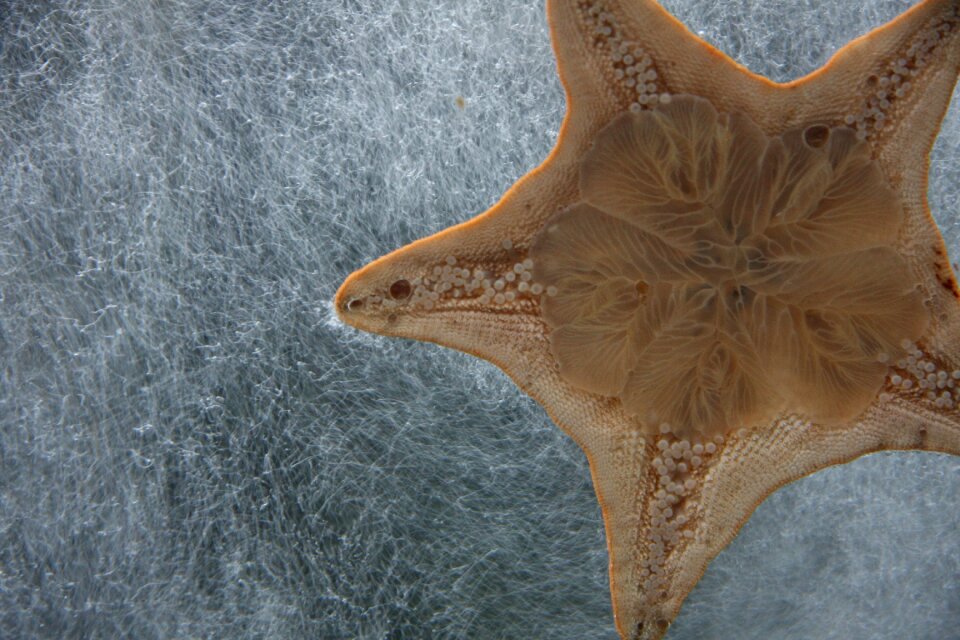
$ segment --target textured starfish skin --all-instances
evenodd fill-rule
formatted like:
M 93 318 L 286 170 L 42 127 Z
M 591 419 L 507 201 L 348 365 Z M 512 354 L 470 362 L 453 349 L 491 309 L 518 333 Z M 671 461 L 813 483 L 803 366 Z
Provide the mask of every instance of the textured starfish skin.
M 874 157 L 903 204 L 905 219 L 897 246 L 920 286 L 931 315 L 931 326 L 919 342 L 925 359 L 946 372 L 960 368 L 960 311 L 956 282 L 926 202 L 928 157 L 960 69 L 960 41 L 957 24 L 960 1 L 928 0 L 842 49 L 820 71 L 781 85 L 751 73 L 699 39 L 651 0 L 592 2 L 548 0 L 547 9 L 560 76 L 567 93 L 567 113 L 556 146 L 544 163 L 517 182 L 491 209 L 469 221 L 391 253 L 349 276 L 336 296 L 336 309 L 346 323 L 374 333 L 429 341 L 470 353 L 496 364 L 545 408 L 553 420 L 585 450 L 604 517 L 609 548 L 611 589 L 618 632 L 625 638 L 654 639 L 662 636 L 709 562 L 727 545 L 760 502 L 778 487 L 828 466 L 884 449 L 915 449 L 960 454 L 960 410 L 937 406 L 920 390 L 887 383 L 881 394 L 857 419 L 841 427 L 817 425 L 797 414 L 785 414 L 771 424 L 729 434 L 697 476 L 694 494 L 700 509 L 687 525 L 691 537 L 670 550 L 662 565 L 667 584 L 662 594 L 646 593 L 642 574 L 652 527 L 648 511 L 658 484 L 650 462 L 659 454 L 654 441 L 644 438 L 616 400 L 587 393 L 568 384 L 558 372 L 536 296 L 526 296 L 500 305 L 487 304 L 474 297 L 440 298 L 429 310 L 400 300 L 388 308 L 369 301 L 389 298 L 393 283 L 426 277 L 451 256 L 464 265 L 503 274 L 525 258 L 531 241 L 552 215 L 579 200 L 578 165 L 600 129 L 629 107 L 634 98 L 616 73 L 584 9 L 599 4 L 627 39 L 639 43 L 654 62 L 658 92 L 703 96 L 721 112 L 747 114 L 768 136 L 813 123 L 842 127 L 876 92 L 876 79 L 934 24 L 949 24 L 914 78 L 911 90 L 885 110 L 885 124 L 866 136 Z

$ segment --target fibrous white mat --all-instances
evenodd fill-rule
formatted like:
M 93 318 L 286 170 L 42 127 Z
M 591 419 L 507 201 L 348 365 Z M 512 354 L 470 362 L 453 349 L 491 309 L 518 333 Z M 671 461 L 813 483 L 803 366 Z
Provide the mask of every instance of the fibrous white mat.
M 100 0 L 4 3 L 0 11 L 0 385 L 0 638 L 614 638 L 602 525 L 583 454 L 493 366 L 438 347 L 365 335 L 338 324 L 329 303 L 340 280 L 375 256 L 479 213 L 550 151 L 565 107 L 551 54 L 542 0 L 293 0 L 282 2 Z M 960 461 L 942 454 L 877 454 L 799 481 L 768 498 L 691 594 L 668 639 L 957 638 L 960 625 Z M 826 0 L 672 0 L 666 3 L 685 23 L 753 70 L 783 81 L 816 69 L 843 43 L 903 11 L 911 2 Z M 955 258 L 960 236 L 956 215 L 960 174 L 960 110 L 953 106 L 932 158 L 930 200 Z

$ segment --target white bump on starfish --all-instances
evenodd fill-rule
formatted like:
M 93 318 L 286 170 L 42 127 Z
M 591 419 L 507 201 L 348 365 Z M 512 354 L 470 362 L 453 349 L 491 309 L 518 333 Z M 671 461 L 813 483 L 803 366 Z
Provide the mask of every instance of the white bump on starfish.
M 670 102 L 670 96 L 657 85 L 658 74 L 650 55 L 637 43 L 626 38 L 613 13 L 608 12 L 603 2 L 581 0 L 578 5 L 579 17 L 588 28 L 584 32 L 592 34 L 592 46 L 599 51 L 609 64 L 608 72 L 618 86 L 622 89 L 628 100 L 630 110 L 636 112 Z
M 950 371 L 940 364 L 935 356 L 929 354 L 909 339 L 904 339 L 901 343 L 906 355 L 892 364 L 888 373 L 888 382 L 891 388 L 903 391 L 911 391 L 932 403 L 935 408 L 949 410 L 955 408 L 960 392 L 955 390 L 958 371 Z
M 719 451 L 717 443 L 673 436 L 669 424 L 664 423 L 658 426 L 663 435 L 654 446 L 650 464 L 656 485 L 653 494 L 654 498 L 641 518 L 649 523 L 643 543 L 646 548 L 645 558 L 641 561 L 639 574 L 642 597 L 651 605 L 664 597 L 668 580 L 666 563 L 675 550 L 695 538 L 695 529 L 699 513 L 696 498 L 710 458 Z M 643 446 L 642 432 L 636 431 L 628 446 Z

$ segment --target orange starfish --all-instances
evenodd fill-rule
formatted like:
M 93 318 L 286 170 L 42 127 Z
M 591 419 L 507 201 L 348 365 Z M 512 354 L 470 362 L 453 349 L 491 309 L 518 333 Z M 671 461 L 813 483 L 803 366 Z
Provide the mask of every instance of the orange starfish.
M 544 163 L 522 179 L 491 209 L 470 221 L 391 253 L 350 276 L 337 294 L 336 309 L 345 322 L 368 331 L 435 342 L 488 359 L 508 373 L 586 452 L 604 517 L 610 555 L 610 581 L 617 627 L 623 638 L 660 638 L 712 558 L 727 545 L 758 504 L 777 487 L 818 470 L 881 449 L 919 449 L 960 454 L 960 303 L 960 293 L 926 202 L 928 157 L 960 68 L 960 1 L 928 0 L 843 49 L 821 71 L 782 85 L 750 73 L 687 31 L 652 0 L 548 0 L 548 16 L 568 109 L 557 145 Z

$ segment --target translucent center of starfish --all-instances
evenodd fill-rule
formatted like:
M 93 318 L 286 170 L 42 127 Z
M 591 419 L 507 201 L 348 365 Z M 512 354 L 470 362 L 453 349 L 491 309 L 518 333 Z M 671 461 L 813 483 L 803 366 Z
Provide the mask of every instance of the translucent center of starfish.
M 742 114 L 719 114 L 705 99 L 681 96 L 653 111 L 624 114 L 600 132 L 580 168 L 581 201 L 550 220 L 531 246 L 535 280 L 557 292 L 543 301 L 542 314 L 551 329 L 551 346 L 564 378 L 578 388 L 616 398 L 653 433 L 666 427 L 678 434 L 711 434 L 768 423 L 787 408 L 828 423 L 851 419 L 868 407 L 882 384 L 887 362 L 902 356 L 904 340 L 916 340 L 927 326 L 928 315 L 906 264 L 894 248 L 903 217 L 901 206 L 864 144 L 848 129 L 815 125 L 770 138 Z

